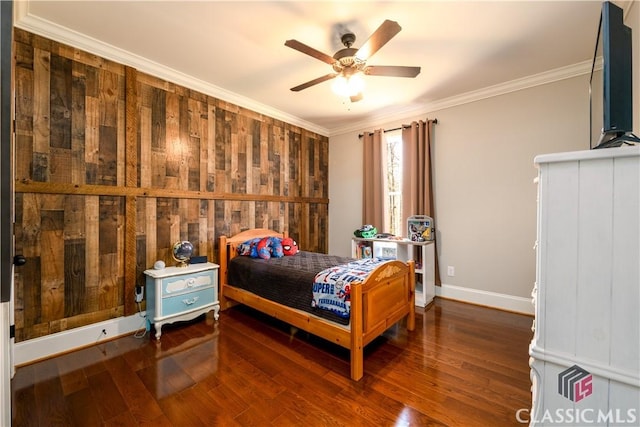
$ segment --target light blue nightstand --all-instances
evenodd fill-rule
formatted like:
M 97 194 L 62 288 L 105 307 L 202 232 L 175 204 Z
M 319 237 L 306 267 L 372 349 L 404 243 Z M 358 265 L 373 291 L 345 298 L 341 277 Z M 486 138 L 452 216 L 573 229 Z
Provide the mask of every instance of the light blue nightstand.
M 173 322 L 191 320 L 212 310 L 214 311 L 214 319 L 218 320 L 220 307 L 218 295 L 218 265 L 212 263 L 191 264 L 185 267 L 167 267 L 159 270 L 151 269 L 144 271 L 146 278 L 146 287 L 147 303 L 146 307 L 147 321 L 147 327 L 154 323 L 156 331 L 156 340 L 160 339 L 162 326 Z

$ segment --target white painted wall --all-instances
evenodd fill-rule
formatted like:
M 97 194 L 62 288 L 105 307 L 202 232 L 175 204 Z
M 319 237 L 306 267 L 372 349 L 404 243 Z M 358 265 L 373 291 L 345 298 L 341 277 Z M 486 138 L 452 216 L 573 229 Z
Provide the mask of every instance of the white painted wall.
M 537 154 L 589 149 L 589 111 L 588 78 L 587 74 L 436 111 L 425 111 L 424 115 L 390 123 L 372 123 L 368 130 L 376 128 L 395 128 L 414 119 L 436 118 L 434 147 L 435 197 L 437 244 L 443 288 L 450 285 L 474 292 L 529 298 L 535 279 L 536 187 L 533 181 L 538 173 L 532 161 Z M 362 171 L 361 141 L 358 136 L 363 130 L 330 137 L 329 196 L 329 252 L 341 255 L 350 254 L 350 238 L 354 229 L 361 225 Z M 448 265 L 455 267 L 455 277 L 447 277 Z

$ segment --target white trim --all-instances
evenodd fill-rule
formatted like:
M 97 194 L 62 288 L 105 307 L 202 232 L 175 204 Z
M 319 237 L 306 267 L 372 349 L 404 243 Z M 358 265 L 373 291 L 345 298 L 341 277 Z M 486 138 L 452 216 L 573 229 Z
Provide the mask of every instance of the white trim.
M 531 298 L 520 297 L 481 290 L 468 288 L 452 285 L 443 284 L 440 286 L 436 286 L 436 296 L 440 297 L 504 310 L 529 315 L 534 315 L 534 307 Z
M 145 312 L 134 315 L 112 319 L 76 328 L 21 342 L 15 344 L 14 349 L 15 365 L 19 366 L 54 356 L 60 354 L 99 343 L 132 333 L 145 327 Z

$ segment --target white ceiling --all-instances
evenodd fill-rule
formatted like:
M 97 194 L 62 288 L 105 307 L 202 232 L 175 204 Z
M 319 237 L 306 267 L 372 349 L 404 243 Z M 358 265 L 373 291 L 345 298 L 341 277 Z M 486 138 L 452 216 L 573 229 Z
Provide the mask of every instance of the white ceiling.
M 407 1 L 400 2 L 346 1 L 321 2 L 317 1 L 52 1 L 19 0 L 14 3 L 16 26 L 93 52 L 189 87 L 327 135 L 361 127 L 372 120 L 423 113 L 451 103 L 474 99 L 492 91 L 510 89 L 587 72 L 593 55 L 601 3 L 597 1 Z M 340 48 L 339 33 L 344 27 L 357 35 L 354 47 L 359 47 L 385 19 L 396 20 L 403 30 L 367 61 L 367 65 L 397 65 L 420 66 L 423 71 L 415 78 L 367 76 L 363 100 L 352 104 L 333 94 L 329 81 L 298 92 L 289 91 L 291 87 L 332 72 L 330 65 L 284 46 L 286 39 L 295 39 L 331 56 Z M 632 2 L 615 2 L 628 9 Z

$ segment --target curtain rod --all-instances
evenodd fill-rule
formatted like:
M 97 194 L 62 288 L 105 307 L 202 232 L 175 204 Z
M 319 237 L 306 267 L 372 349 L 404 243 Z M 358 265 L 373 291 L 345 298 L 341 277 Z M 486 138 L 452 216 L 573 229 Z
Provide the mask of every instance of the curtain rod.
M 387 129 L 383 130 L 383 133 L 395 131 L 410 127 L 410 125 L 403 125 L 400 127 L 389 129 Z M 438 124 L 438 120 L 436 119 L 431 119 L 426 121 L 433 123 L 434 124 Z M 358 137 L 361 138 L 365 135 L 363 134 L 359 134 Z

